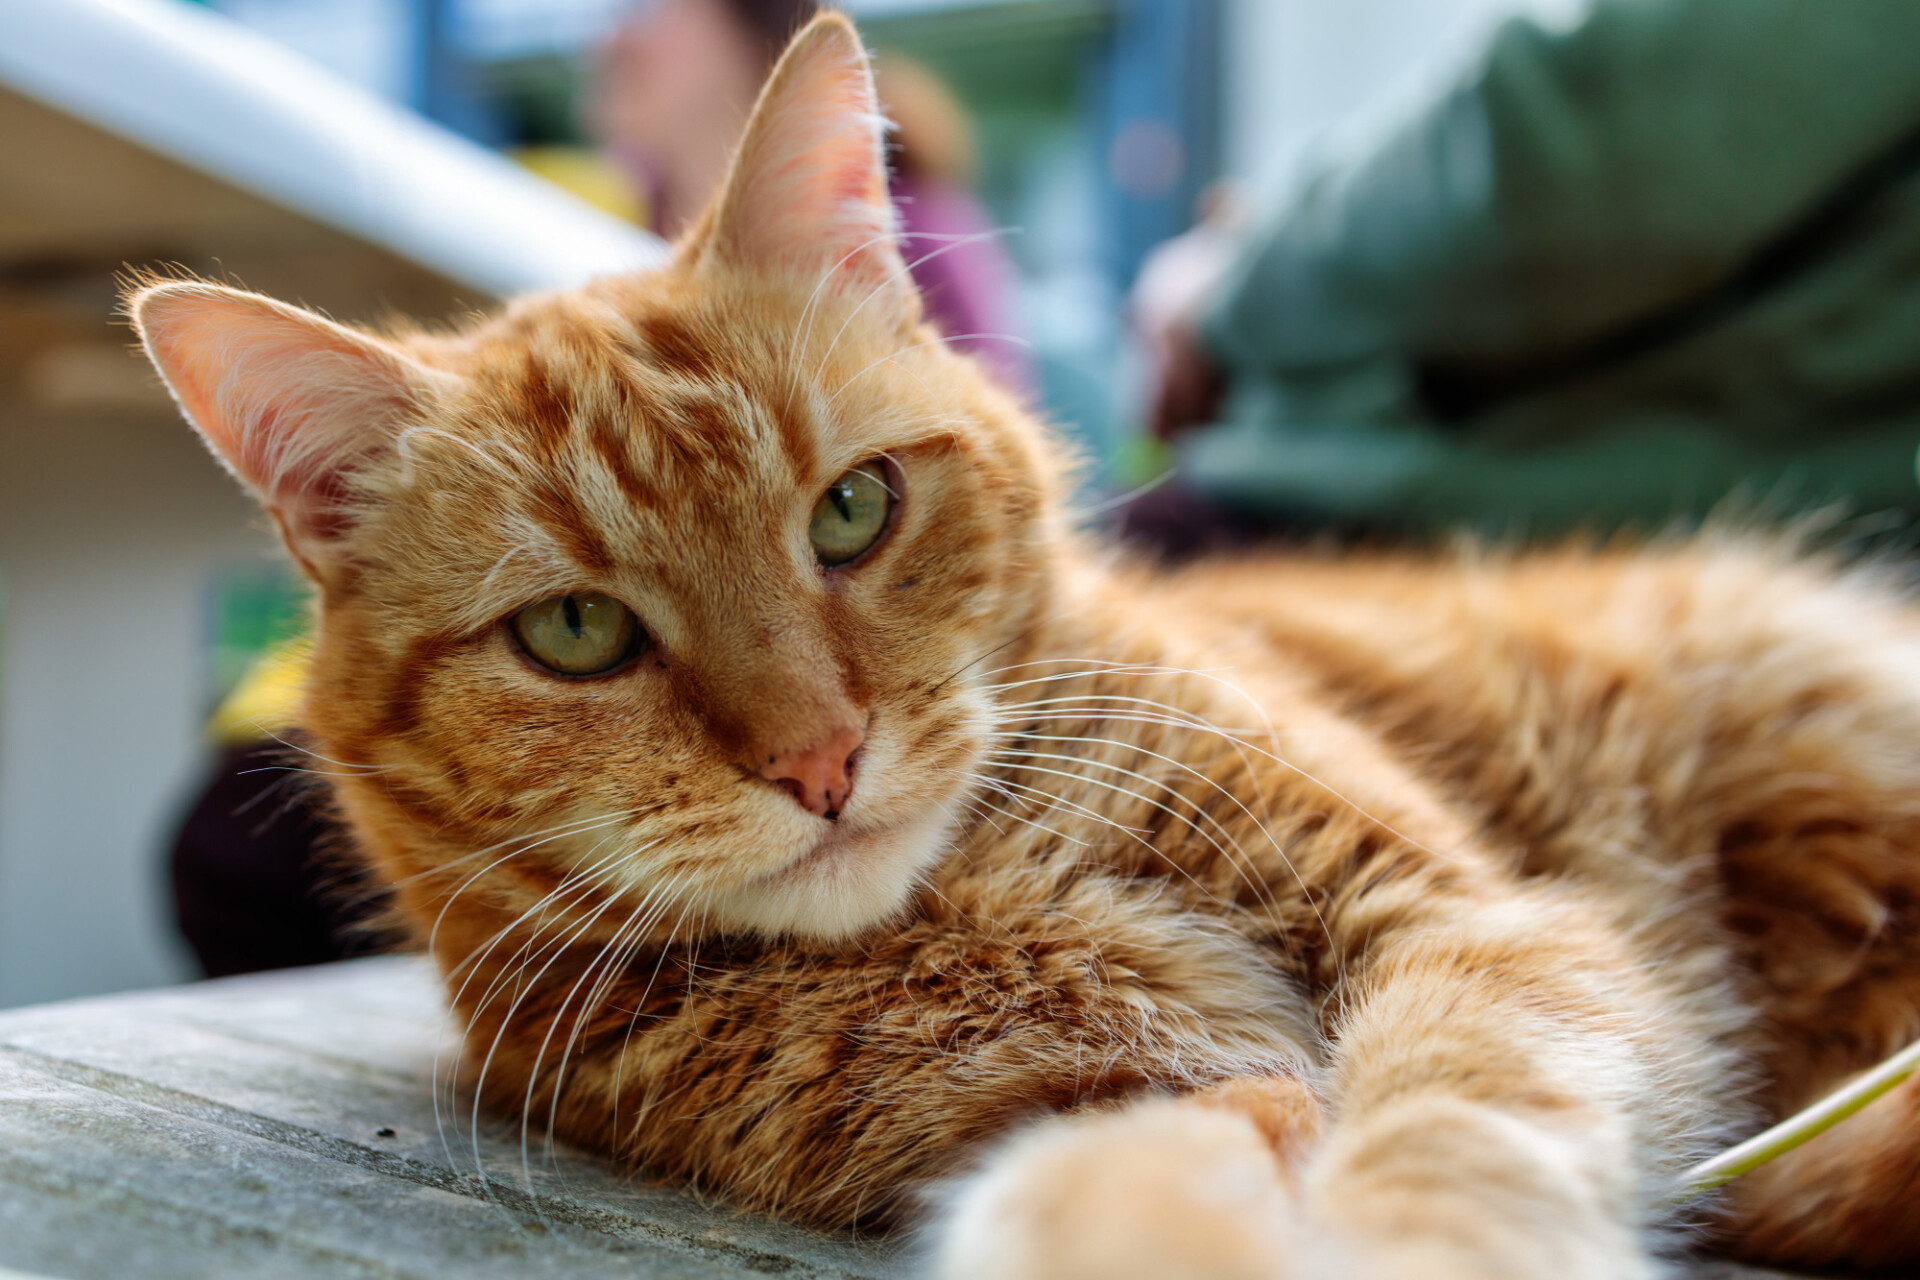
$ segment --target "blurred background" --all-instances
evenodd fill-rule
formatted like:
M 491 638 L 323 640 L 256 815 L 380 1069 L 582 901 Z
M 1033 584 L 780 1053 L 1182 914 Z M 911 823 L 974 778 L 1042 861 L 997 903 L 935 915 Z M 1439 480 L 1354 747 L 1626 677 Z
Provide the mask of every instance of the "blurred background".
M 0 0 L 0 1006 L 179 981 L 199 972 L 173 916 L 165 854 L 234 721 L 217 710 L 263 651 L 298 628 L 300 597 L 252 508 L 181 423 L 113 317 L 118 272 L 175 264 L 356 319 L 453 316 L 521 289 L 555 287 L 648 261 L 700 198 L 698 166 L 720 150 L 684 127 L 680 156 L 634 121 L 677 92 L 641 24 L 701 21 L 682 0 Z M 1548 32 L 1573 24 L 1585 6 L 1561 0 L 850 0 L 902 125 L 901 184 L 920 183 L 904 215 L 944 232 L 993 229 L 993 255 L 936 302 L 1027 345 L 980 350 L 1092 459 L 1089 499 L 1158 477 L 1167 455 L 1144 428 L 1163 388 L 1129 323 L 1129 298 L 1154 247 L 1189 230 L 1202 207 L 1251 204 L 1294 187 L 1326 157 L 1352 151 L 1458 77 L 1508 18 L 1528 13 Z M 724 68 L 686 55 L 681 78 L 722 77 Z

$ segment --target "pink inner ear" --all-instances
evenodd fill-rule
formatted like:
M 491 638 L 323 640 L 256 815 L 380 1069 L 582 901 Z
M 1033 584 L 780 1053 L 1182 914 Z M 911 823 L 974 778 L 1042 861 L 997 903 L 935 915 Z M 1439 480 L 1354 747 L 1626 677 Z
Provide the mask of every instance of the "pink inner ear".
M 291 446 L 311 430 L 296 420 L 298 416 L 269 407 L 262 411 L 257 424 L 240 443 L 246 472 L 265 478 L 259 486 L 271 507 L 298 524 L 307 536 L 331 542 L 343 536 L 351 524 L 345 510 L 348 474 L 367 451 L 301 455 Z
M 759 271 L 828 271 L 866 283 L 895 278 L 906 286 L 883 155 L 885 122 L 879 111 L 868 63 L 854 31 L 842 18 L 826 17 L 805 28 L 782 59 L 755 110 L 722 197 L 711 249 L 722 256 Z
M 335 542 L 349 529 L 346 501 L 349 475 L 392 445 L 397 427 L 414 405 L 425 371 L 378 343 L 321 318 L 257 297 L 209 285 L 160 285 L 137 298 L 133 311 L 148 351 L 186 414 L 221 459 L 278 518 L 293 549 L 305 559 L 301 544 Z

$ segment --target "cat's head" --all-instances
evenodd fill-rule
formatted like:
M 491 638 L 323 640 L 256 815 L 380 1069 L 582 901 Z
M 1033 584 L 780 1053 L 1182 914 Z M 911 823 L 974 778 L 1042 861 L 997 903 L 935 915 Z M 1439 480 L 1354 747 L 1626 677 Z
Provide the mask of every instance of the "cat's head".
M 362 842 L 423 914 L 453 889 L 514 914 L 539 904 L 604 939 L 626 924 L 839 939 L 889 917 L 946 850 L 992 730 L 986 684 L 1046 608 L 1058 538 L 1055 464 L 1036 426 L 925 325 L 896 234 L 869 66 L 851 25 L 829 16 L 804 29 L 767 83 L 720 197 L 662 270 L 523 301 L 458 335 L 378 338 L 258 296 L 193 281 L 155 281 L 130 300 L 145 347 L 189 419 L 268 511 L 319 594 L 317 648 L 305 721 Z

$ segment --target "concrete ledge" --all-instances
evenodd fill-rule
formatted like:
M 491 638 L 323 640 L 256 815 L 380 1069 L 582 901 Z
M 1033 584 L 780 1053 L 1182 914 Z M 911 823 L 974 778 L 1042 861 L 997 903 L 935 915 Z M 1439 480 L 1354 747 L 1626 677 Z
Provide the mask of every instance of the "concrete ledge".
M 777 1275 L 822 1280 L 895 1275 L 889 1250 L 746 1217 L 627 1181 L 587 1156 L 562 1150 L 543 1169 L 538 1132 L 523 1167 L 519 1128 L 483 1121 L 476 1137 L 465 1117 L 436 1120 L 430 1080 L 444 1019 L 432 973 L 416 959 L 391 958 L 19 1010 L 0 1015 L 0 1265 L 67 1280 L 241 1275 L 283 1277 L 656 1277 L 680 1279 Z
M 621 1178 L 590 1157 L 562 1149 L 543 1162 L 539 1133 L 523 1156 L 518 1126 L 435 1115 L 431 1080 L 445 1022 L 433 973 L 417 958 L 382 958 L 153 992 L 57 1004 L 0 1013 L 0 1280 L 197 1280 L 205 1276 L 422 1278 L 652 1277 L 691 1280 L 778 1275 L 800 1280 L 849 1280 L 906 1274 L 897 1249 L 756 1219 Z M 1696 1274 L 1718 1280 L 1762 1275 L 1714 1264 Z

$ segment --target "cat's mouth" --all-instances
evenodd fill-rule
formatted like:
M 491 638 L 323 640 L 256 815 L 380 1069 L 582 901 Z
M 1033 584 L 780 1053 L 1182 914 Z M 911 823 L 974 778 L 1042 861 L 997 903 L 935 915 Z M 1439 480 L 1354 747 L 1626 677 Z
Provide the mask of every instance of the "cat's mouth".
M 733 889 L 713 904 L 715 927 L 752 930 L 766 935 L 838 943 L 899 913 L 924 872 L 948 848 L 947 829 L 951 819 L 943 808 L 932 804 L 860 819 L 844 817 L 815 839 L 790 845 L 781 863 Z
M 843 820 L 836 823 L 810 848 L 772 874 L 772 879 L 789 879 L 830 872 L 859 857 L 863 849 L 871 845 L 875 837 L 887 832 L 886 826 L 869 824 L 853 825 Z

